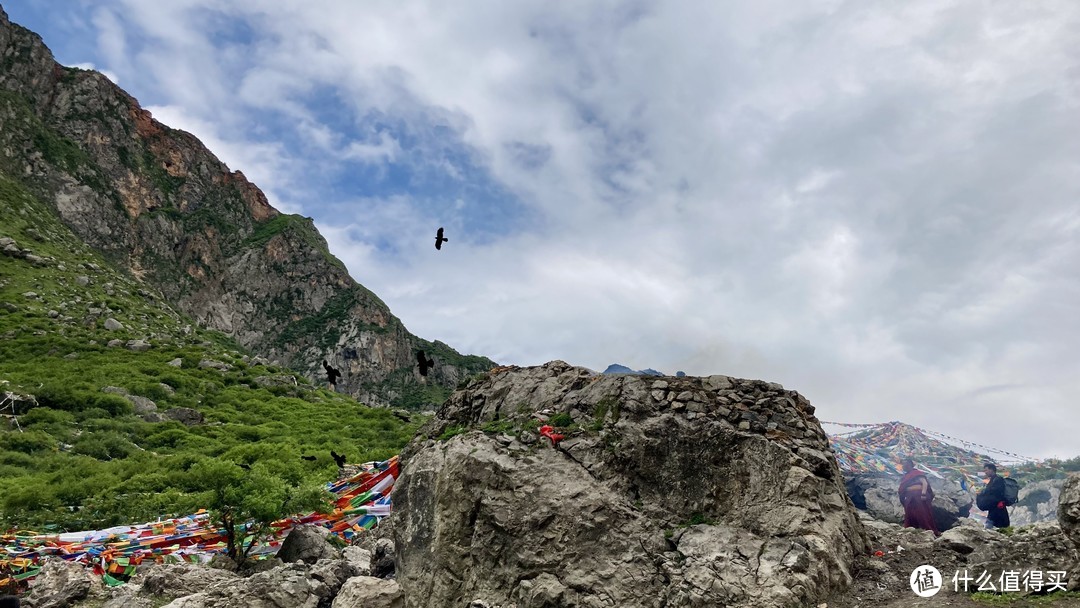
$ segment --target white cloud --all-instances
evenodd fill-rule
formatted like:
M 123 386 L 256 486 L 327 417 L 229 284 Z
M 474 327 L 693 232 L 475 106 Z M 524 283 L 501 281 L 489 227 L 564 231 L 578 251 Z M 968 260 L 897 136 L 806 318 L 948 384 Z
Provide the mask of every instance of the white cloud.
M 1076 387 L 1077 226 L 1080 82 L 1080 7 L 1068 1 L 958 7 L 932 2 L 748 2 L 690 5 L 610 1 L 546 4 L 252 1 L 223 4 L 190 0 L 167 7 L 125 0 L 123 12 L 100 8 L 95 17 L 106 67 L 157 97 L 155 115 L 202 138 L 223 160 L 318 222 L 336 254 L 417 334 L 507 362 L 532 365 L 554 357 L 600 370 L 612 362 L 695 374 L 726 373 L 777 380 L 810 396 L 824 417 L 869 420 L 903 419 L 1038 455 L 1080 448 L 1066 434 L 1080 419 L 1064 409 Z M 525 206 L 530 219 L 487 240 L 480 238 L 474 198 L 450 192 L 445 199 L 322 188 L 334 168 L 349 162 L 443 172 L 449 181 L 474 179 L 463 158 L 475 163 L 515 199 L 484 204 Z M 251 41 L 222 38 L 205 24 L 246 22 Z M 368 129 L 372 115 L 410 126 L 409 134 Z M 452 239 L 441 253 L 432 248 L 436 226 L 445 224 Z M 273 116 L 291 121 L 288 137 L 262 122 Z M 320 105 L 331 101 L 338 121 L 329 121 Z

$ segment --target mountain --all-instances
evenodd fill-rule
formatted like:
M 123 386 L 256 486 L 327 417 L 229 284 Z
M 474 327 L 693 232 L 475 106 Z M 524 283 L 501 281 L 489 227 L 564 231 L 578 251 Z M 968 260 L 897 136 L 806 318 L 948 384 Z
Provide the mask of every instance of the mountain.
M 205 480 L 194 473 L 209 460 L 247 466 L 264 479 L 269 473 L 309 484 L 332 478 L 337 468 L 329 451 L 346 454 L 352 462 L 386 459 L 401 450 L 418 425 L 398 418 L 387 408 L 368 408 L 350 397 L 312 384 L 306 378 L 251 354 L 225 334 L 203 328 L 170 304 L 161 292 L 111 264 L 58 219 L 53 208 L 7 172 L 0 172 L 0 530 L 25 529 L 47 532 L 98 529 L 124 523 L 151 521 L 163 515 L 186 515 L 206 505 Z M 8 565 L 0 547 L 0 573 Z
M 664 374 L 658 371 L 648 368 L 644 370 L 633 370 L 625 366 L 618 364 L 610 364 L 601 374 L 629 374 L 636 375 L 659 376 L 664 376 Z
M 47 205 L 71 232 L 132 279 L 136 288 L 158 292 L 166 302 L 200 326 L 222 332 L 253 353 L 296 370 L 312 380 L 322 380 L 324 358 L 343 372 L 337 389 L 370 404 L 427 407 L 442 402 L 458 382 L 495 365 L 486 357 L 461 355 L 445 343 L 427 341 L 411 334 L 376 295 L 353 279 L 308 218 L 280 213 L 240 171 L 232 171 L 190 134 L 161 124 L 132 97 L 98 72 L 60 66 L 38 35 L 10 22 L 0 8 L 0 173 Z M 423 348 L 436 362 L 426 378 L 416 371 L 415 352 Z

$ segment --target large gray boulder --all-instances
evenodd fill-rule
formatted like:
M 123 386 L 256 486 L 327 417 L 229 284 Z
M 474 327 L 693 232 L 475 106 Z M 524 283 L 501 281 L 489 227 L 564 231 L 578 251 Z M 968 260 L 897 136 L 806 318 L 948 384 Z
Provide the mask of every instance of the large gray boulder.
M 1022 485 L 1019 491 L 1018 502 L 1009 508 L 1010 522 L 1013 527 L 1023 526 L 1036 523 L 1057 521 L 1058 506 L 1062 487 L 1065 482 L 1065 479 L 1050 479 Z
M 846 488 L 856 508 L 865 511 L 877 520 L 893 523 L 902 524 L 904 517 L 904 510 L 897 493 L 900 480 L 900 476 L 881 474 L 853 474 L 846 477 Z M 974 496 L 962 488 L 958 482 L 947 478 L 941 479 L 930 477 L 929 482 L 934 492 L 933 509 L 935 520 L 941 532 L 958 525 L 960 520 L 969 516 Z
M 30 600 L 26 603 L 33 608 L 65 608 L 77 601 L 86 598 L 90 593 L 93 583 L 89 570 L 80 564 L 66 561 L 57 557 L 47 557 L 40 572 L 34 579 L 31 587 Z
M 311 577 L 325 584 L 331 597 L 336 596 L 344 584 L 350 579 L 363 575 L 359 567 L 345 559 L 321 559 L 311 569 Z
M 302 562 L 313 565 L 321 559 L 334 559 L 341 557 L 339 553 L 327 539 L 328 531 L 324 528 L 314 525 L 306 524 L 295 527 L 291 530 L 283 542 L 277 554 L 278 558 L 285 562 Z
M 311 568 L 303 564 L 288 564 L 239 580 L 235 583 L 179 598 L 165 605 L 168 608 L 316 608 L 327 605 L 332 601 L 331 589 L 322 581 L 312 575 Z
M 730 378 L 602 376 L 557 361 L 538 367 L 501 369 L 455 393 L 402 454 L 403 470 L 394 490 L 397 575 L 409 607 L 467 606 L 471 601 L 522 608 L 545 606 L 782 606 L 811 604 L 850 584 L 854 556 L 869 549 L 826 437 L 805 398 L 776 384 Z M 537 435 L 538 418 L 568 427 L 557 450 Z
M 211 591 L 236 584 L 241 578 L 231 571 L 203 566 L 182 563 L 180 564 L 150 564 L 138 568 L 130 583 L 138 586 L 143 594 L 176 598 L 203 592 Z
M 1070 475 L 1063 485 L 1060 492 L 1057 515 L 1061 529 L 1066 536 L 1071 539 L 1075 546 L 1080 547 L 1080 474 L 1076 473 Z
M 197 410 L 185 407 L 175 407 L 169 409 L 164 412 L 164 416 L 170 419 L 178 421 L 187 426 L 196 426 L 204 423 L 204 415 Z
M 358 575 L 370 576 L 372 571 L 373 555 L 371 551 L 357 546 L 350 546 L 343 549 L 342 553 L 342 557 L 354 565 L 358 571 Z
M 1005 572 L 1017 572 L 1022 576 L 1027 572 L 1040 571 L 1046 581 L 1051 571 L 1063 572 L 1072 577 L 1067 586 L 1069 590 L 1080 590 L 1080 573 L 1074 569 L 1076 564 L 1080 564 L 1080 554 L 1057 523 L 1042 523 L 1016 529 L 1007 541 L 991 542 L 978 547 L 968 556 L 968 571 L 975 577 L 986 571 L 992 581 L 999 581 Z M 1004 536 L 993 531 L 994 536 Z M 1021 592 L 1025 592 L 1021 583 Z
M 963 526 L 958 526 L 943 533 L 937 540 L 939 546 L 956 552 L 962 555 L 968 555 L 986 546 L 1005 541 L 1000 533 L 994 532 L 981 527 Z
M 1080 474 L 1072 473 L 1062 486 L 1058 506 L 1058 520 L 1060 528 L 1065 536 L 1070 540 L 1073 548 L 1080 551 Z M 1080 559 L 1076 559 L 1068 571 L 1074 573 L 1075 582 L 1080 584 Z
M 405 604 L 402 591 L 397 581 L 365 576 L 360 576 L 349 579 L 342 588 L 332 604 L 332 608 L 403 608 Z

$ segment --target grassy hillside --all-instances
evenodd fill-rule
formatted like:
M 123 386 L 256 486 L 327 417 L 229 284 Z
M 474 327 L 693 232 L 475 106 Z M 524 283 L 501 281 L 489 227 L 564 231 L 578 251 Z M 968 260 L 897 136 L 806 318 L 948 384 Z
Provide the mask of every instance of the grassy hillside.
M 16 420 L 0 418 L 0 528 L 67 529 L 94 528 L 188 512 L 201 506 L 189 469 L 202 460 L 214 458 L 243 463 L 274 461 L 305 467 L 311 477 L 328 481 L 337 471 L 328 450 L 346 454 L 351 462 L 386 458 L 397 452 L 416 431 L 385 410 L 368 408 L 347 397 L 311 385 L 289 371 L 252 359 L 223 335 L 201 330 L 134 279 L 117 271 L 74 236 L 51 212 L 16 180 L 0 172 L 0 238 L 15 239 L 7 254 L 0 254 L 0 396 L 6 391 L 35 396 L 36 400 L 19 402 Z M 204 417 L 190 427 L 172 417 L 195 423 L 193 409 Z M 315 463 L 298 459 L 301 454 L 317 455 Z

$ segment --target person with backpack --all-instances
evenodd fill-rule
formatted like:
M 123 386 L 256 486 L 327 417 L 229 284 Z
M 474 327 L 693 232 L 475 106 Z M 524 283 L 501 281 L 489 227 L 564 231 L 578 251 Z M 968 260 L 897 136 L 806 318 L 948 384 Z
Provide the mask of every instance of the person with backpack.
M 934 493 L 924 472 L 917 469 L 911 457 L 904 459 L 903 464 L 905 474 L 901 480 L 898 490 L 900 501 L 904 509 L 904 517 L 903 526 L 923 529 L 932 531 L 936 537 L 941 535 L 933 515 L 932 504 Z
M 977 508 L 988 511 L 987 520 L 985 525 L 986 529 L 1010 527 L 1010 520 L 1007 508 L 1007 492 L 1005 478 L 997 476 L 997 466 L 987 461 L 984 465 L 984 473 L 987 478 L 987 482 L 985 488 L 977 494 L 976 499 Z

